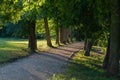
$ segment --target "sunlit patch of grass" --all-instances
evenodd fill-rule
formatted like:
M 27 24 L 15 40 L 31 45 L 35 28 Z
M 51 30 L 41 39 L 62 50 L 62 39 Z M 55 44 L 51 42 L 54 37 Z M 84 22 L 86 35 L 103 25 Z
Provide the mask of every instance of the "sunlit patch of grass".
M 15 59 L 24 57 L 29 55 L 29 53 L 27 51 L 27 45 L 29 43 L 25 40 L 15 39 L 10 38 L 12 39 L 6 38 L 0 38 L 0 63 L 7 62 L 11 61 Z
M 48 46 L 47 47 L 47 43 L 46 40 L 38 40 L 37 42 L 38 50 L 41 51 L 46 51 L 51 48 Z M 55 44 L 55 40 L 53 38 L 51 41 L 53 46 L 56 47 L 59 45 Z
M 8 62 L 15 59 L 24 57 L 29 55 L 28 50 L 28 39 L 20 39 L 6 38 L 0 38 L 0 63 Z M 37 46 L 39 51 L 45 51 L 49 49 L 49 48 L 46 44 L 46 40 L 45 39 L 43 40 L 37 40 L 37 45 L 39 46 Z M 53 38 L 52 42 L 53 46 L 57 47 L 56 46 L 58 45 L 55 45 L 55 41 Z
M 57 74 L 52 77 L 53 78 L 49 80 L 116 80 L 113 78 L 108 78 L 105 76 L 105 72 L 102 68 L 101 65 L 102 67 L 103 55 L 98 55 L 98 53 L 90 53 L 93 55 L 89 57 L 84 56 L 83 54 L 84 52 L 82 51 L 77 54 L 76 55 L 72 61 L 73 62 L 68 65 L 68 69 L 67 69 L 66 73 L 61 74 Z
M 102 54 L 105 54 L 106 52 L 106 47 L 93 46 L 92 49 L 93 51 L 98 52 Z

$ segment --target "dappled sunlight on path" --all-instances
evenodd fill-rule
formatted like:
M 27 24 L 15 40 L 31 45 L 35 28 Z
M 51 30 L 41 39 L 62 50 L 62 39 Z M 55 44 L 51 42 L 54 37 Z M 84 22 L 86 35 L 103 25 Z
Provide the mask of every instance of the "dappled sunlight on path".
M 56 48 L 51 48 L 45 52 L 59 55 L 69 58 L 73 55 L 71 54 L 73 54 L 77 52 L 78 52 L 78 51 L 83 49 L 84 43 L 82 42 L 75 42 L 77 43 L 67 44 L 69 45 L 60 46 Z

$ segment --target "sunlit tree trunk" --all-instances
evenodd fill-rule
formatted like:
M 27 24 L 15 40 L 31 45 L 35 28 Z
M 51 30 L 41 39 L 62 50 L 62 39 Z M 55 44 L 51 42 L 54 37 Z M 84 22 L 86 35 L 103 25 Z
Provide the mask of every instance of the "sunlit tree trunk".
M 28 21 L 29 25 L 29 39 L 28 46 L 30 53 L 34 53 L 37 48 L 37 44 L 36 37 L 35 33 L 36 21 Z
M 116 75 L 118 74 L 119 70 L 119 63 L 120 49 L 120 4 L 119 6 L 120 0 L 112 0 L 112 7 L 111 22 L 111 27 L 110 42 L 110 54 L 109 65 L 107 71 L 109 75 L 117 76 Z
M 48 25 L 48 21 L 46 17 L 44 17 L 45 30 L 46 37 L 47 43 L 47 45 L 50 47 L 52 47 L 51 38 L 50 37 L 50 33 Z

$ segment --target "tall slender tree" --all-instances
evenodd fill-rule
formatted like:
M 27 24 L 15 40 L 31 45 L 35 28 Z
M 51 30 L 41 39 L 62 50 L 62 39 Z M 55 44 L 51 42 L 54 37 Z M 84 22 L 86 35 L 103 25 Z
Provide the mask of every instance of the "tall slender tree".
M 50 36 L 50 32 L 49 28 L 48 24 L 49 26 L 47 18 L 45 16 L 44 18 L 45 29 L 46 35 L 47 45 L 50 47 L 52 47 L 51 39 Z

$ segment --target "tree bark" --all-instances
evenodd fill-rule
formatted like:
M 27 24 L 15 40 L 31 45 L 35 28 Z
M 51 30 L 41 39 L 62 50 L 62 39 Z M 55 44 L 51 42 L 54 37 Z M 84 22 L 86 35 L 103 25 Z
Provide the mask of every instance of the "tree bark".
M 85 35 L 85 40 L 84 45 L 84 49 L 86 52 L 87 44 L 87 35 Z
M 70 29 L 68 27 L 66 33 L 67 33 L 66 36 L 67 34 L 66 41 L 68 43 L 70 43 L 69 39 Z
M 68 31 L 68 29 L 66 28 L 64 28 L 64 44 L 69 43 Z
M 63 28 L 63 36 L 62 34 L 63 38 L 63 44 L 66 44 L 66 28 Z
M 30 53 L 34 53 L 37 48 L 37 42 L 35 33 L 36 21 L 28 21 L 29 23 L 29 40 L 28 47 L 30 51 Z
M 80 36 L 81 38 L 80 33 L 80 29 L 78 27 L 76 30 L 76 39 L 77 41 L 81 41 Z
M 58 26 L 55 27 L 56 37 L 56 44 L 60 45 L 59 40 L 59 30 Z
M 61 35 L 63 35 L 62 31 L 62 27 L 60 27 L 60 41 L 62 44 L 63 40 L 63 36 Z
M 50 37 L 50 33 L 48 25 L 48 21 L 46 17 L 44 17 L 45 30 L 46 35 L 47 45 L 50 47 L 52 47 L 51 38 Z
M 86 49 L 84 56 L 85 55 L 86 56 L 90 56 L 90 52 L 92 48 L 94 41 L 90 40 L 89 42 L 88 40 L 86 46 L 87 44 Z
M 73 36 L 72 31 L 72 27 L 70 25 L 69 31 L 70 29 L 69 34 L 70 38 L 70 42 L 73 42 Z
M 108 43 L 106 54 L 103 62 L 103 69 L 107 69 L 107 68 L 109 65 L 108 66 L 110 54 L 110 38 L 109 36 Z
M 119 63 L 120 49 L 120 5 L 119 7 L 120 0 L 112 0 L 112 8 L 111 23 L 111 27 L 110 42 L 110 52 L 109 67 L 107 69 L 108 74 L 111 76 L 112 74 L 112 76 L 116 76 L 118 74 L 119 70 Z
M 62 26 L 60 29 L 60 42 L 63 43 L 64 43 L 64 30 Z

